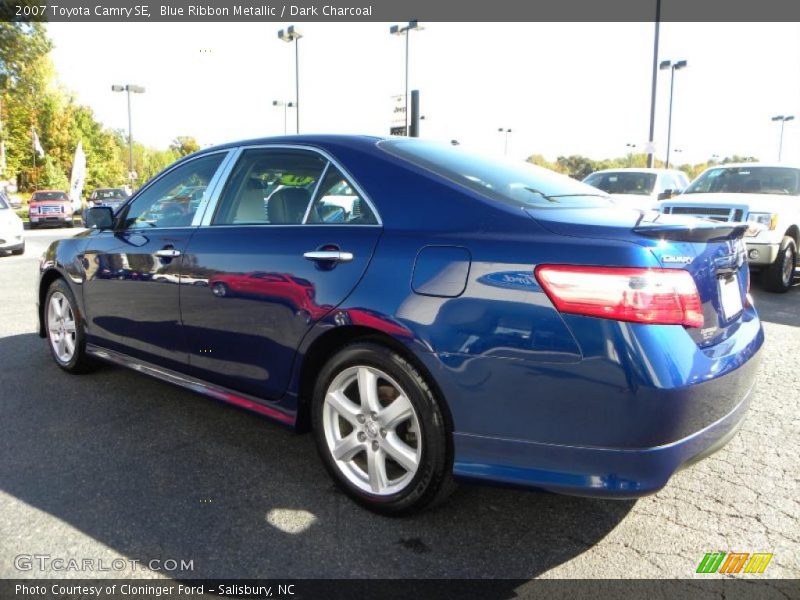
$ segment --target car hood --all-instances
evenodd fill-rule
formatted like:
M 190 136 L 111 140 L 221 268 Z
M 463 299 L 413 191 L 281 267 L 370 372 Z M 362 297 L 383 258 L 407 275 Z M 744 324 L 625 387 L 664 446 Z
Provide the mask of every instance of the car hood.
M 13 210 L 9 209 L 0 209 L 0 229 L 22 229 L 23 223 Z
M 676 196 L 659 204 L 663 206 L 702 206 L 741 207 L 752 208 L 755 212 L 768 211 L 777 212 L 791 208 L 792 204 L 800 203 L 800 197 L 778 194 L 728 193 L 690 193 Z
M 609 194 L 612 199 L 617 206 L 627 208 L 643 209 L 656 208 L 656 202 L 653 195 L 627 194 Z

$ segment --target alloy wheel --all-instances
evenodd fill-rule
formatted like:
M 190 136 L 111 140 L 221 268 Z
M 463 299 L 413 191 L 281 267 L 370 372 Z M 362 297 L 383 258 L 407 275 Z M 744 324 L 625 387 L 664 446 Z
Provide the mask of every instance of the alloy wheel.
M 62 292 L 56 291 L 50 297 L 48 305 L 47 322 L 50 343 L 57 359 L 64 364 L 69 363 L 75 354 L 76 342 L 76 325 L 73 310 L 68 299 Z
M 791 246 L 789 246 L 784 253 L 782 269 L 782 276 L 783 282 L 786 287 L 790 286 L 793 280 L 795 267 L 795 255 Z
M 339 471 L 354 485 L 363 491 L 380 496 L 388 496 L 402 491 L 413 479 L 419 467 L 422 453 L 422 442 L 418 415 L 407 395 L 389 375 L 371 366 L 361 365 L 344 369 L 332 380 L 326 392 L 323 409 L 323 427 L 328 449 Z

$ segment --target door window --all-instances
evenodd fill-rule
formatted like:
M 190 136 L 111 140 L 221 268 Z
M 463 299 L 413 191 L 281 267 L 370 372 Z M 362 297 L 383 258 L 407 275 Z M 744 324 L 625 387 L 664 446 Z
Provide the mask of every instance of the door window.
M 190 226 L 211 180 L 225 157 L 225 153 L 217 153 L 195 159 L 172 170 L 158 179 L 135 198 L 131 204 L 124 208 L 120 217 L 123 229 L 139 229 L 185 227 Z
M 212 225 L 295 225 L 302 224 L 311 199 L 328 160 L 311 151 L 270 148 L 245 150 L 237 163 L 222 194 L 217 212 L 213 220 Z
M 371 208 L 354 187 L 334 165 L 330 163 L 309 214 L 307 222 L 315 224 L 336 224 L 373 225 L 377 224 L 377 220 Z

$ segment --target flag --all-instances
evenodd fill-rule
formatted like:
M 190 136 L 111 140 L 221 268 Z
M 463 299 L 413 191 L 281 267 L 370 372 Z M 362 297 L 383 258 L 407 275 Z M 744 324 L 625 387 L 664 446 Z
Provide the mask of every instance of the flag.
M 81 198 L 86 172 L 86 156 L 82 147 L 82 141 L 78 142 L 73 160 L 70 184 L 70 191 L 69 195 L 74 207 L 81 207 Z
M 33 144 L 33 150 L 37 153 L 39 157 L 44 157 L 45 153 L 35 129 L 32 128 Z

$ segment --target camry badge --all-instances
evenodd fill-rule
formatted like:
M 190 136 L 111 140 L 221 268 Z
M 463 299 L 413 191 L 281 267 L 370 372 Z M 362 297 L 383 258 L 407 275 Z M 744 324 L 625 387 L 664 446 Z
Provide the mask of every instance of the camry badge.
M 693 258 L 694 257 L 684 256 L 662 255 L 661 259 L 663 263 L 669 263 L 688 264 L 692 262 Z

